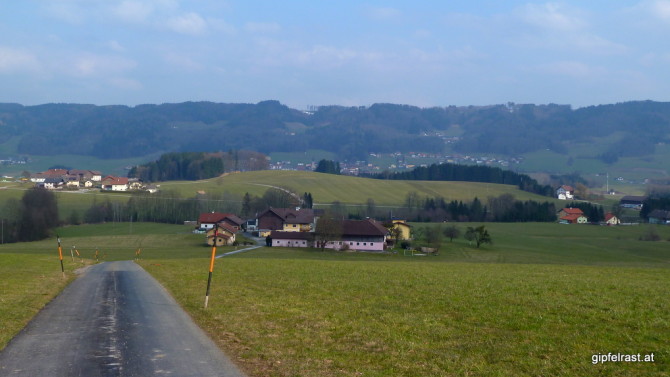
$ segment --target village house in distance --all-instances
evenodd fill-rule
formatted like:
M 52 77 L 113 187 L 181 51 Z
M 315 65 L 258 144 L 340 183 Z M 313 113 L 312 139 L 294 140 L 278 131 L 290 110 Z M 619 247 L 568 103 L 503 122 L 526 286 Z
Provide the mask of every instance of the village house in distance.
M 236 235 L 243 230 L 257 234 L 260 238 L 265 236 L 268 246 L 287 247 L 324 248 L 339 250 L 374 251 L 382 251 L 386 249 L 390 240 L 390 231 L 383 224 L 372 219 L 358 220 L 344 220 L 322 219 L 323 211 L 318 209 L 296 208 L 270 208 L 260 213 L 253 219 L 245 221 L 233 214 L 213 212 L 200 214 L 194 232 L 201 233 L 206 233 L 205 243 L 210 246 L 214 245 L 221 246 L 235 244 Z M 405 221 L 398 221 L 390 223 L 390 227 L 403 227 Z M 409 236 L 409 230 L 399 231 L 401 240 Z M 319 229 L 319 225 L 329 224 L 327 229 Z
M 154 193 L 158 191 L 158 186 L 154 185 L 144 185 L 139 179 L 133 178 L 120 177 L 109 175 L 103 178 L 101 172 L 93 170 L 65 169 L 50 169 L 43 172 L 31 174 L 30 181 L 34 183 L 36 187 L 44 188 L 50 190 L 67 190 L 90 189 L 99 189 L 103 191 L 138 191 L 142 190 L 147 192 Z
M 574 188 L 570 186 L 566 185 L 563 185 L 557 189 L 556 192 L 556 196 L 559 200 L 563 200 L 574 199 Z

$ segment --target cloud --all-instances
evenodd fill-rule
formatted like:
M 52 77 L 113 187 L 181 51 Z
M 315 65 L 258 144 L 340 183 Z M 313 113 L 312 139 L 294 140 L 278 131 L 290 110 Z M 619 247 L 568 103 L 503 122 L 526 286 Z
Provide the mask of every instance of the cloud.
M 164 58 L 167 63 L 175 67 L 181 68 L 190 71 L 197 71 L 203 69 L 203 65 L 199 62 L 182 53 L 169 52 L 164 55 Z
M 178 33 L 186 34 L 191 35 L 201 35 L 206 31 L 207 27 L 207 23 L 201 16 L 194 12 L 190 12 L 179 16 L 168 19 L 166 24 L 169 29 Z
M 115 40 L 112 40 L 108 42 L 107 45 L 110 49 L 116 52 L 122 52 L 126 51 L 125 47 Z
M 80 8 L 76 2 L 70 2 L 52 1 L 45 4 L 44 10 L 50 17 L 72 24 L 78 24 L 83 22 L 86 18 L 85 11 L 81 8 Z
M 554 3 L 547 3 L 545 4 L 528 4 L 520 8 L 518 11 L 520 18 L 527 23 L 541 29 L 565 32 L 576 32 L 587 28 L 587 23 L 579 16 L 575 10 L 569 9 L 560 4 Z
M 281 31 L 281 26 L 277 23 L 267 23 L 253 22 L 249 22 L 245 24 L 245 30 L 254 33 L 276 33 Z
M 371 18 L 375 20 L 390 20 L 398 18 L 402 15 L 401 11 L 395 8 L 387 7 L 370 7 L 366 9 L 366 14 Z
M 592 27 L 584 12 L 575 8 L 556 3 L 548 3 L 544 4 L 528 4 L 516 9 L 510 17 L 501 17 L 502 24 L 497 24 L 499 29 L 519 21 L 527 27 L 516 30 L 512 27 L 508 28 L 514 33 L 521 33 L 516 38 L 512 37 L 512 40 L 516 40 L 524 48 L 540 48 L 550 50 L 579 51 L 594 54 L 609 55 L 627 53 L 628 47 L 609 40 L 591 31 Z
M 10 73 L 24 71 L 36 71 L 39 67 L 38 59 L 33 53 L 23 50 L 0 46 L 0 73 Z
M 135 68 L 137 64 L 135 61 L 121 57 L 87 54 L 76 58 L 72 61 L 65 64 L 71 64 L 67 70 L 70 75 L 81 77 L 103 77 L 113 75 L 117 75 Z
M 327 69 L 339 67 L 353 60 L 360 55 L 354 50 L 334 47 L 333 46 L 317 45 L 308 50 L 304 50 L 296 54 L 295 61 L 301 65 L 305 65 L 321 69 Z
M 138 23 L 146 22 L 155 9 L 151 3 L 127 0 L 122 2 L 117 6 L 113 8 L 113 14 L 125 22 Z
M 670 1 L 664 0 L 658 0 L 650 3 L 648 7 L 652 15 L 664 21 L 670 21 Z
M 139 90 L 143 89 L 143 85 L 137 80 L 120 77 L 115 77 L 117 78 L 112 78 L 107 81 L 110 85 L 122 89 Z
M 593 67 L 581 62 L 575 61 L 560 61 L 537 66 L 539 67 L 535 68 L 542 73 L 543 73 L 581 79 L 587 78 L 591 78 L 602 75 L 606 73 L 604 69 L 599 67 Z

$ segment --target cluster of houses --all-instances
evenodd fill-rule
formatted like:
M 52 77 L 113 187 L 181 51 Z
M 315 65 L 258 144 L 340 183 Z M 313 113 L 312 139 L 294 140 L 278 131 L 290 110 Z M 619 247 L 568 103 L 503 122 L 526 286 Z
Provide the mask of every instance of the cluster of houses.
M 43 172 L 31 174 L 30 180 L 35 186 L 51 190 L 66 189 L 93 188 L 97 188 L 107 191 L 116 191 L 145 190 L 152 193 L 157 191 L 157 186 L 151 185 L 145 186 L 139 179 L 133 178 L 120 177 L 108 175 L 103 178 L 100 171 L 71 169 L 72 170 L 60 169 L 50 169 Z
M 206 232 L 207 245 L 232 245 L 235 241 L 235 234 L 243 229 L 250 232 L 256 233 L 261 237 L 265 237 L 270 242 L 270 246 L 293 247 L 321 247 L 340 250 L 381 251 L 386 249 L 389 244 L 397 240 L 410 239 L 411 235 L 411 226 L 402 220 L 396 219 L 388 223 L 382 223 L 372 219 L 358 220 L 332 220 L 330 224 L 334 229 L 328 240 L 317 236 L 316 229 L 319 218 L 324 214 L 319 209 L 295 208 L 270 208 L 260 213 L 253 219 L 245 221 L 233 214 L 212 212 L 200 214 L 196 228 L 196 232 Z
M 589 223 L 589 220 L 582 210 L 578 208 L 567 207 L 558 211 L 557 215 L 559 223 L 564 224 L 585 224 Z M 604 225 L 617 225 L 621 224 L 621 220 L 617 216 L 609 212 L 605 214 Z

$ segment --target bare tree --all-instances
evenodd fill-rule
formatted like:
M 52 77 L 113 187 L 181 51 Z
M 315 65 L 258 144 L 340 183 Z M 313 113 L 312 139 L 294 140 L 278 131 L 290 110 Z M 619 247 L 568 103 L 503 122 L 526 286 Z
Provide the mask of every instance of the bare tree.
M 317 223 L 314 235 L 317 247 L 321 248 L 321 251 L 324 251 L 327 243 L 340 239 L 342 235 L 342 222 L 333 218 L 330 214 L 325 214 L 324 216 L 319 218 Z

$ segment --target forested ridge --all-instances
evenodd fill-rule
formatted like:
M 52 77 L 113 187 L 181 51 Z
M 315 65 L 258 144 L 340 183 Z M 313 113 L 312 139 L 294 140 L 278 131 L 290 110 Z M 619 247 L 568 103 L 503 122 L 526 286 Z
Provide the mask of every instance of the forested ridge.
M 660 142 L 670 142 L 670 103 L 648 101 L 630 102 L 573 109 L 567 105 L 506 104 L 487 106 L 455 106 L 424 108 L 406 105 L 380 104 L 364 107 L 322 106 L 312 113 L 292 109 L 276 101 L 264 101 L 257 104 L 229 104 L 206 102 L 189 102 L 173 104 L 126 106 L 101 106 L 74 104 L 50 104 L 31 106 L 0 104 L 0 144 L 15 139 L 18 153 L 38 155 L 69 154 L 89 155 L 104 158 L 125 158 L 165 152 L 204 151 L 245 149 L 266 153 L 319 149 L 335 153 L 340 160 L 364 160 L 369 153 L 416 152 L 440 153 L 444 150 L 447 131 L 456 126 L 459 131 L 457 139 L 453 139 L 453 149 L 463 153 L 494 153 L 512 155 L 544 149 L 563 152 L 569 142 L 594 140 L 605 135 L 615 135 L 604 147 L 600 157 L 606 162 L 612 162 L 623 156 L 640 156 L 653 153 L 654 145 Z
M 462 165 L 447 163 L 442 164 L 433 164 L 427 167 L 417 167 L 409 171 L 403 172 L 384 172 L 377 174 L 371 175 L 371 178 L 381 179 L 402 180 L 447 181 L 457 181 L 480 182 L 516 185 L 521 190 L 534 193 L 545 196 L 553 196 L 554 192 L 553 187 L 546 185 L 542 185 L 527 175 L 495 167 L 471 165 Z

